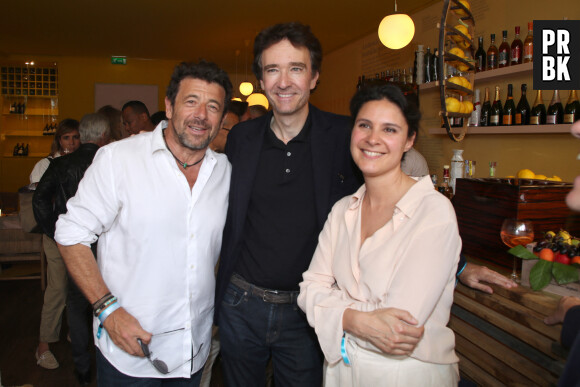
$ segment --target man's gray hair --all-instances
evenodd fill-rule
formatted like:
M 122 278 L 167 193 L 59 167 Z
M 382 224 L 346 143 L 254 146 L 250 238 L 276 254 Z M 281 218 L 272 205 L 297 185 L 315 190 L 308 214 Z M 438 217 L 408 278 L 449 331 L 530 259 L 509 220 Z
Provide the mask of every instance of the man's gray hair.
M 91 113 L 83 116 L 80 122 L 79 130 L 81 143 L 94 142 L 98 142 L 104 134 L 108 137 L 110 133 L 110 125 L 108 119 L 102 115 L 98 113 Z

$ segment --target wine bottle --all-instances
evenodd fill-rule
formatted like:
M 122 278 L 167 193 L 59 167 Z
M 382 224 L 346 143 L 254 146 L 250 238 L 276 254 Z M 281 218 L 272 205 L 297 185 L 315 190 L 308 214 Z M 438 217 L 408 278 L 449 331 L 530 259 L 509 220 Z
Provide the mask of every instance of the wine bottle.
M 563 124 L 563 107 L 559 97 L 559 91 L 557 88 L 554 92 L 553 97 L 548 108 L 546 116 L 546 124 Z
M 489 89 L 487 86 L 485 89 L 485 94 L 484 101 L 481 108 L 480 121 L 480 126 L 489 126 L 490 121 L 491 105 L 489 98 Z
M 527 100 L 526 94 L 527 90 L 527 85 L 522 83 L 521 88 L 521 97 L 516 108 L 515 123 L 517 125 L 528 125 L 530 120 L 530 106 Z
M 511 45 L 511 59 L 510 61 L 511 65 L 521 64 L 523 60 L 523 43 L 520 39 L 520 27 L 516 25 L 515 30 L 515 37 Z
M 10 103 L 9 112 L 11 114 L 17 113 L 16 112 L 16 104 L 14 101 L 11 105 Z
M 13 149 L 13 156 L 17 156 L 18 154 L 19 147 L 19 143 L 16 143 L 16 144 Z
M 503 39 L 501 45 L 499 46 L 498 63 L 498 67 L 501 68 L 509 66 L 510 62 L 510 46 L 507 41 L 507 30 L 503 30 L 502 33 Z
M 415 51 L 413 69 L 413 75 L 412 82 L 415 86 L 417 83 L 417 59 L 418 51 Z
M 489 125 L 492 126 L 499 126 L 503 122 L 502 115 L 502 104 L 500 98 L 500 87 L 495 85 L 495 96 L 494 101 L 491 107 Z
M 474 108 L 469 121 L 469 125 L 472 126 L 480 126 L 481 109 L 480 94 L 480 90 L 476 88 L 475 92 L 474 101 Z
M 528 22 L 528 34 L 525 39 L 524 41 L 523 48 L 523 62 L 525 63 L 532 62 L 533 58 L 533 22 Z
M 537 93 L 535 101 L 530 114 L 530 125 L 540 125 L 546 123 L 546 109 L 542 97 L 542 91 L 537 89 Z
M 486 53 L 483 48 L 483 36 L 478 37 L 478 48 L 475 54 L 476 66 L 476 72 L 486 71 Z
M 28 156 L 29 152 L 29 145 L 28 142 L 24 148 L 23 153 L 24 156 Z
M 488 70 L 497 69 L 498 67 L 498 50 L 496 46 L 495 45 L 495 34 L 491 34 L 490 39 L 491 37 L 491 42 L 490 46 L 487 51 L 487 68 Z
M 509 126 L 514 124 L 515 111 L 516 109 L 513 99 L 513 85 L 508 83 L 508 92 L 507 99 L 503 108 L 502 119 L 503 125 Z
M 431 82 L 431 77 L 432 73 L 431 71 L 432 59 L 432 55 L 430 51 L 430 47 L 428 47 L 424 57 L 424 61 L 425 65 L 424 70 L 424 83 L 428 83 Z
M 432 56 L 431 71 L 431 81 L 433 81 L 433 82 L 438 80 L 438 51 L 436 47 Z
M 564 112 L 564 123 L 572 123 L 580 119 L 580 103 L 578 99 L 576 90 L 571 90 Z

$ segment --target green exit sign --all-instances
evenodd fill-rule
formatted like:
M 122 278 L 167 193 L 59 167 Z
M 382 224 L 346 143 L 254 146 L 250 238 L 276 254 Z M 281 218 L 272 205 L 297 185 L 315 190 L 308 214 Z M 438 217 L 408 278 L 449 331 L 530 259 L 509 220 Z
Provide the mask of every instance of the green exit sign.
M 127 59 L 126 61 L 126 57 L 122 56 L 112 56 L 111 59 L 111 63 L 113 64 L 117 64 L 126 65 Z

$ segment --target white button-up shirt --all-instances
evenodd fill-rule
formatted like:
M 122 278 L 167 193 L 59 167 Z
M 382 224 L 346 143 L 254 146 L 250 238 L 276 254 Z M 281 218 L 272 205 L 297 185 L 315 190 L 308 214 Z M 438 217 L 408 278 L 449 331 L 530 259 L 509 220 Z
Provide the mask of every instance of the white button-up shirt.
M 100 149 L 81 182 L 77 194 L 67 204 L 68 212 L 60 217 L 57 223 L 55 238 L 62 245 L 84 244 L 88 246 L 98 238 L 98 265 L 105 282 L 124 308 L 137 319 L 144 329 L 154 334 L 150 346 L 152 357 L 164 361 L 170 370 L 178 368 L 167 375 L 162 375 L 144 358 L 132 356 L 117 348 L 104 329 L 100 339 L 96 339 L 98 320 L 94 319 L 95 343 L 108 361 L 125 374 L 137 377 L 188 377 L 204 365 L 211 343 L 215 283 L 214 270 L 220 251 L 223 228 L 226 216 L 231 168 L 226 156 L 207 150 L 196 182 L 192 189 L 167 149 L 162 136 L 162 130 L 167 124 L 164 120 L 153 132 L 140 134 L 122 141 L 115 142 Z M 188 361 L 202 344 L 201 351 L 192 362 Z M 178 330 L 169 334 L 154 335 L 173 330 Z

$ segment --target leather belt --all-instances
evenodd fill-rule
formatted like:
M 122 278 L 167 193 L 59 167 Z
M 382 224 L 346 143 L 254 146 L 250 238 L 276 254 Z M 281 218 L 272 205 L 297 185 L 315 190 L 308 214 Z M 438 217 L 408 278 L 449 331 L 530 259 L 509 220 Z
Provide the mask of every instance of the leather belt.
M 231 283 L 236 286 L 243 290 L 248 292 L 252 295 L 261 298 L 265 302 L 278 304 L 282 304 L 293 303 L 297 298 L 299 294 L 299 291 L 284 291 L 267 289 L 259 287 L 248 282 L 238 275 L 234 274 L 231 278 Z

